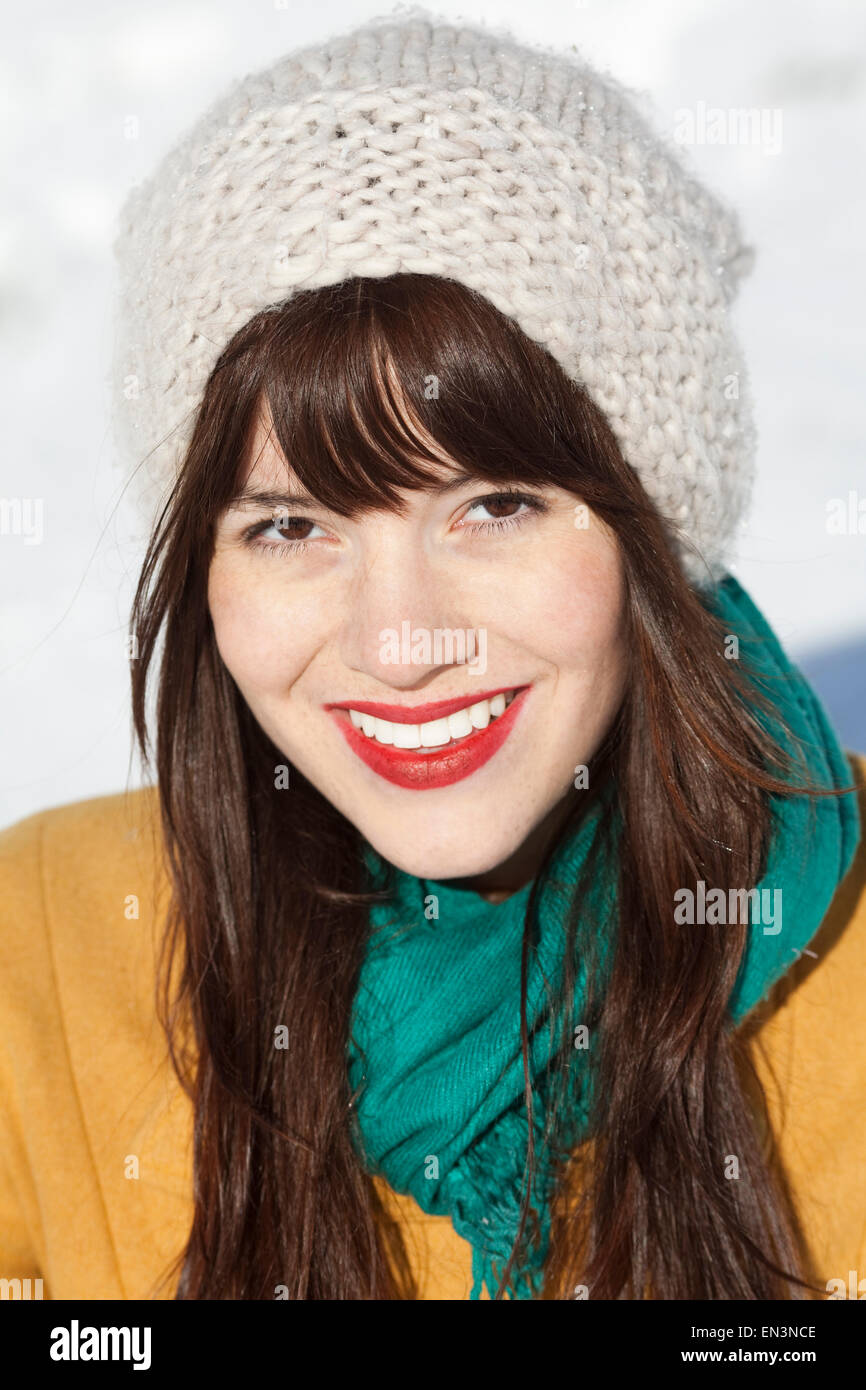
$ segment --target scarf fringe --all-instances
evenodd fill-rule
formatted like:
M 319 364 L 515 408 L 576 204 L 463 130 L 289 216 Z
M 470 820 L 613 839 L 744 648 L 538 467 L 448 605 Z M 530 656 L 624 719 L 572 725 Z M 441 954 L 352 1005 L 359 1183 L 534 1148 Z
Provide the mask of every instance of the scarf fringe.
M 483 1248 L 473 1244 L 471 1266 L 472 1284 L 469 1299 L 475 1301 L 481 1299 L 483 1289 L 486 1288 L 489 1298 L 494 1299 L 500 1284 L 500 1276 L 493 1259 Z M 533 1300 L 540 1295 L 542 1279 L 539 1269 L 532 1270 L 518 1270 L 515 1275 L 516 1291 L 508 1290 L 505 1296 L 512 1300 L 517 1299 Z
M 485 1251 L 474 1244 L 472 1250 L 472 1273 L 473 1285 L 469 1296 L 471 1300 L 480 1300 L 484 1286 L 491 1300 L 494 1298 L 499 1286 L 499 1282 L 492 1259 Z

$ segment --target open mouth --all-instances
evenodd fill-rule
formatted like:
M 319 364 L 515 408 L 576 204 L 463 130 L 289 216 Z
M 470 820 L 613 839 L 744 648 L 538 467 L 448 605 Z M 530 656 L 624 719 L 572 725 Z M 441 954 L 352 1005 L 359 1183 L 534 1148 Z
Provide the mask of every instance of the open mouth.
M 458 699 L 413 707 L 374 705 L 365 702 L 326 706 L 336 720 L 351 749 L 378 775 L 399 786 L 419 790 L 446 786 L 464 778 L 485 764 L 505 741 L 531 686 L 523 686 L 489 693 L 479 699 L 463 703 Z
M 440 748 L 459 744 L 477 731 L 485 729 L 504 713 L 515 697 L 516 689 L 474 703 L 444 717 L 418 724 L 394 722 L 350 708 L 348 712 L 353 726 L 381 745 L 407 750 L 416 750 L 423 755 Z

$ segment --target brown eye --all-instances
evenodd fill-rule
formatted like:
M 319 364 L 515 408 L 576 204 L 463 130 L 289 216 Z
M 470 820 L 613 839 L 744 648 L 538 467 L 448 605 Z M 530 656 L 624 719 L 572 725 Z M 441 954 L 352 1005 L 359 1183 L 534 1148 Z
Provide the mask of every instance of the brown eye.
M 523 499 L 503 494 L 481 500 L 477 505 L 484 507 L 493 518 L 500 519 L 514 515 L 523 504 Z
M 308 539 L 311 530 L 317 525 L 305 517 L 275 517 L 272 524 L 285 540 L 296 541 Z
M 500 492 L 477 499 L 468 508 L 460 524 L 468 529 L 477 531 L 503 529 L 509 525 L 521 523 L 534 513 L 539 514 L 547 511 L 547 504 L 540 498 L 533 495 L 516 492 Z
M 260 551 L 266 551 L 272 554 L 298 552 L 305 549 L 308 541 L 315 540 L 326 535 L 322 527 L 308 518 L 282 513 L 255 524 L 244 533 L 244 540 L 246 544 Z

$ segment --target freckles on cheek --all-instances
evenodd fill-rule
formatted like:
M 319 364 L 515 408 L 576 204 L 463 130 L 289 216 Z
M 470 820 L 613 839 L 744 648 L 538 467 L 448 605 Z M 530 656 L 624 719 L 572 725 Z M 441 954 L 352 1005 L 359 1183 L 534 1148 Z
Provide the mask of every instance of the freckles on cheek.
M 267 691 L 292 681 L 309 659 L 313 645 L 305 618 L 309 616 L 284 597 L 270 591 L 267 585 L 245 579 L 234 582 L 219 578 L 209 584 L 209 603 L 218 649 L 227 668 L 242 689 Z
M 515 585 L 505 606 L 497 605 L 498 619 L 511 638 L 556 665 L 574 670 L 584 667 L 597 670 L 617 645 L 622 623 L 622 590 L 618 571 L 610 562 L 596 563 L 595 558 L 575 554 L 567 544 L 546 557 L 545 561 Z

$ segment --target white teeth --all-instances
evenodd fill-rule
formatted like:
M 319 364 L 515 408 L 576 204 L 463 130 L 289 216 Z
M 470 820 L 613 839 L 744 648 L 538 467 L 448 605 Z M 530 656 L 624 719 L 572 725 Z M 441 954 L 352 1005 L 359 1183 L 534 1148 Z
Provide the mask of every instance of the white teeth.
M 421 747 L 420 726 L 398 723 L 393 723 L 391 727 L 393 731 L 393 747 L 404 749 L 413 749 Z
M 452 739 L 456 739 L 464 737 L 472 732 L 473 727 L 468 709 L 462 709 L 448 716 L 447 721 L 450 734 Z
M 450 730 L 450 721 L 447 717 L 437 720 L 428 722 L 420 726 L 421 746 L 428 747 L 437 747 L 448 743 L 452 736 Z
M 349 714 L 353 726 L 378 743 L 402 749 L 431 749 L 443 747 L 453 740 L 462 739 L 474 731 L 483 729 L 502 714 L 514 698 L 515 691 L 502 692 L 489 699 L 476 702 L 446 717 L 420 724 L 396 723 L 350 709 Z
M 491 703 L 488 699 L 472 705 L 468 711 L 473 727 L 477 729 L 482 729 L 488 726 L 491 718 Z

